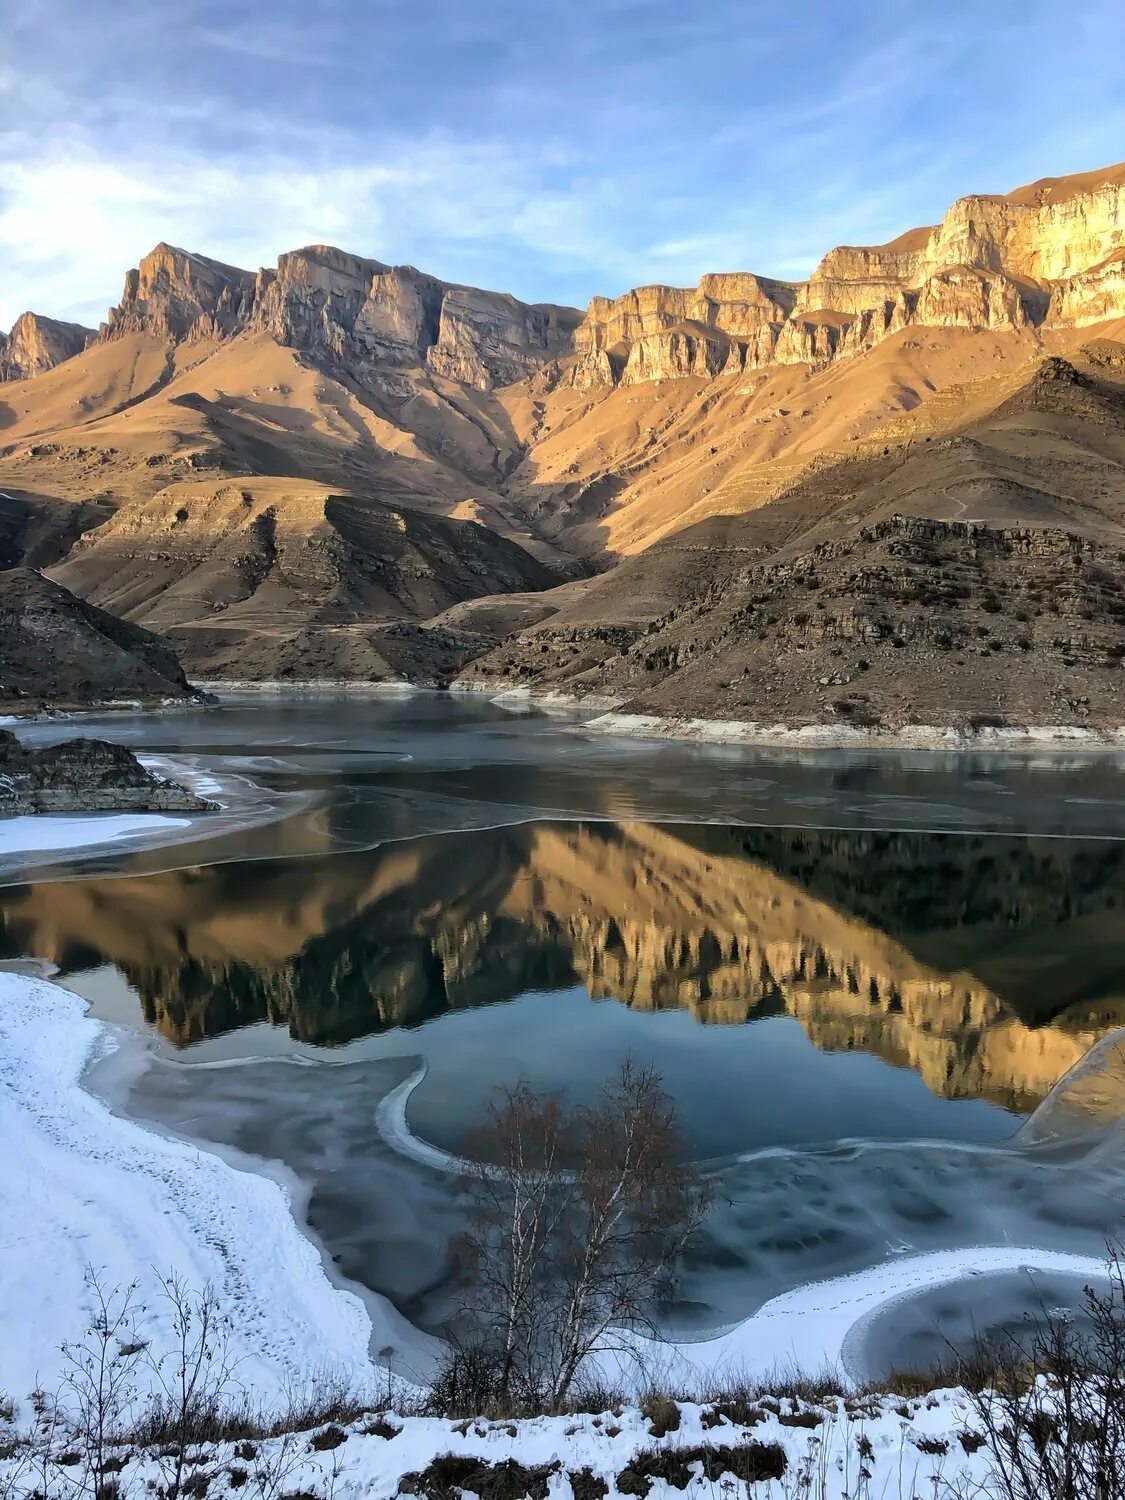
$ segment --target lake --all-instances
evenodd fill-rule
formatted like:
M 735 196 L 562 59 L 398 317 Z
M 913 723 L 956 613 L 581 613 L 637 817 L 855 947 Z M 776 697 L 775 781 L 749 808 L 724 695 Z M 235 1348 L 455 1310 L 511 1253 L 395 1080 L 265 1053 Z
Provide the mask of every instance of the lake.
M 236 698 L 215 709 L 83 718 L 80 730 L 119 739 L 147 757 L 179 756 L 220 792 L 225 812 L 137 845 L 38 858 L 37 868 L 0 867 L 0 960 L 50 962 L 103 1020 L 145 1038 L 147 1057 L 117 1101 L 131 1116 L 287 1168 L 306 1188 L 309 1222 L 343 1277 L 389 1299 L 420 1328 L 439 1333 L 451 1310 L 446 1244 L 460 1222 L 454 1174 L 446 1169 L 492 1089 L 518 1080 L 586 1099 L 626 1056 L 657 1066 L 675 1102 L 688 1153 L 716 1177 L 716 1206 L 663 1319 L 669 1332 L 692 1338 L 744 1318 L 778 1291 L 920 1250 L 1003 1244 L 1098 1254 L 1121 1226 L 1121 1153 L 1026 1143 L 1020 1128 L 1089 1049 L 1125 1021 L 1125 781 L 1119 759 L 1077 752 L 1009 755 L 752 750 L 606 738 L 565 719 L 436 696 Z M 1043 1288 L 1011 1275 L 886 1310 L 852 1351 L 857 1370 L 928 1354 L 936 1325 L 1015 1325 Z M 54 722 L 21 730 L 35 740 L 65 738 L 75 724 Z M 1057 1277 L 1047 1287 L 1055 1304 L 1079 1292 Z

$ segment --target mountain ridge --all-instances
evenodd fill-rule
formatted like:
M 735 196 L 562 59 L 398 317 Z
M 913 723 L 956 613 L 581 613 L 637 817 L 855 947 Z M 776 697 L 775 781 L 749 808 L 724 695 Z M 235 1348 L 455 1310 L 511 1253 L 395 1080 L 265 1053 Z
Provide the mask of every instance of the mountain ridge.
M 717 374 L 735 357 L 741 369 L 851 355 L 905 326 L 1019 326 L 1059 320 L 1079 327 L 1125 312 L 1125 162 L 1083 173 L 1044 178 L 1006 194 L 969 194 L 955 201 L 936 225 L 911 228 L 883 245 L 840 245 L 828 251 L 807 279 L 787 280 L 749 271 L 705 274 L 694 289 L 645 283 L 613 298 L 595 295 L 584 312 L 544 302 L 532 304 L 318 243 L 280 254 L 276 266 L 252 272 L 161 241 L 126 277 L 123 296 L 97 334 L 103 339 L 141 330 L 187 340 L 261 329 L 298 347 L 316 347 L 339 356 L 430 363 L 436 373 L 484 388 L 524 378 L 550 358 L 577 356 L 576 367 L 562 375 L 578 385 Z
M 709 274 L 694 288 L 641 288 L 578 312 L 483 291 L 325 246 L 308 246 L 255 273 L 161 243 L 126 277 L 123 297 L 94 342 L 50 370 L 5 384 L 0 400 L 0 534 L 6 562 L 36 561 L 90 602 L 171 634 L 191 671 L 208 679 L 398 677 L 441 683 L 452 677 L 611 697 L 633 711 L 761 718 L 770 705 L 802 722 L 841 712 L 839 644 L 793 623 L 806 604 L 787 599 L 770 628 L 788 664 L 779 677 L 766 644 L 743 629 L 741 593 L 791 587 L 793 558 L 829 546 L 838 588 L 874 572 L 903 603 L 909 591 L 898 550 L 923 545 L 910 531 L 920 519 L 946 528 L 925 544 L 968 592 L 954 637 L 971 627 L 994 639 L 981 601 L 996 592 L 980 527 L 1017 538 L 1037 529 L 1065 534 L 1041 582 L 1065 607 L 1073 648 L 1039 627 L 1000 638 L 1001 652 L 1032 642 L 1015 677 L 1001 654 L 933 657 L 912 607 L 883 608 L 896 664 L 870 662 L 863 713 L 894 724 L 926 703 L 964 718 L 1004 710 L 1111 726 L 1120 713 L 1104 635 L 1118 628 L 1103 586 L 1068 587 L 1068 557 L 1118 580 L 1125 464 L 1125 165 L 956 201 L 939 222 L 878 246 L 834 248 L 802 283 L 739 273 Z M 682 658 L 690 646 L 707 670 L 645 667 Z M 953 694 L 938 689 L 955 663 L 966 669 Z M 1067 659 L 1089 663 L 1069 688 Z

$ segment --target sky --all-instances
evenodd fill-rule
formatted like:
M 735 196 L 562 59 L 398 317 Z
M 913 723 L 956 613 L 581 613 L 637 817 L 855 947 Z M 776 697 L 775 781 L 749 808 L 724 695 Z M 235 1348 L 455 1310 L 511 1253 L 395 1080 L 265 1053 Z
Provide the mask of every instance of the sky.
M 124 273 L 161 239 L 249 269 L 274 264 L 279 252 L 316 241 L 532 300 L 578 304 L 652 281 L 691 284 L 707 271 L 742 270 L 802 278 L 835 243 L 876 243 L 938 218 L 953 199 L 1125 159 L 1125 4 L 1120 0 L 854 0 L 677 0 L 0 0 L 0 329 L 26 308 L 95 325 L 120 296 Z

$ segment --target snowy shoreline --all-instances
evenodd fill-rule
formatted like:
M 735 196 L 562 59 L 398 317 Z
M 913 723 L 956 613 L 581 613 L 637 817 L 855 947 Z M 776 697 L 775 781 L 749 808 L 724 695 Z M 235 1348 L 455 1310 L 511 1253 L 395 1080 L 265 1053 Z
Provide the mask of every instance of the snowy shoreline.
M 973 1277 L 1017 1271 L 1066 1273 L 1095 1282 L 1105 1276 L 1104 1258 L 1007 1244 L 973 1246 L 897 1257 L 855 1272 L 801 1284 L 770 1299 L 745 1319 L 713 1333 L 672 1341 L 636 1336 L 621 1340 L 621 1350 L 596 1358 L 599 1374 L 611 1385 L 643 1391 L 655 1376 L 669 1388 L 702 1390 L 723 1380 L 762 1380 L 778 1369 L 816 1370 L 835 1365 L 860 1384 L 868 1377 L 852 1355 L 861 1346 L 864 1330 L 877 1315 L 914 1296 Z M 406 1116 L 410 1097 L 426 1077 L 423 1065 L 383 1098 L 376 1116 L 381 1135 L 394 1150 L 427 1169 L 454 1175 L 464 1170 L 464 1161 L 416 1135 Z M 1068 1074 L 1082 1078 L 1115 1062 L 1125 1031 L 1108 1036 Z M 1048 1098 L 1053 1113 L 1068 1092 L 1064 1078 Z M 1030 1120 L 1016 1135 L 1030 1138 Z
M 908 1497 L 954 1471 L 979 1484 L 988 1475 L 988 1453 L 957 1438 L 974 1423 L 971 1401 L 961 1390 L 939 1391 L 918 1399 L 871 1397 L 788 1403 L 808 1420 L 786 1421 L 786 1403 L 764 1395 L 748 1426 L 707 1413 L 708 1388 L 745 1382 L 764 1392 L 788 1370 L 847 1363 L 847 1344 L 871 1317 L 895 1301 L 961 1278 L 1026 1266 L 1096 1275 L 1101 1266 L 1085 1257 L 1005 1246 L 900 1257 L 851 1276 L 811 1283 L 772 1299 L 729 1333 L 695 1344 L 659 1345 L 637 1339 L 635 1361 L 621 1354 L 598 1359 L 603 1374 L 642 1395 L 652 1386 L 699 1392 L 679 1405 L 675 1427 L 666 1438 L 652 1428 L 646 1410 L 627 1405 L 610 1413 L 495 1421 L 394 1414 L 396 1398 L 414 1410 L 408 1386 L 392 1386 L 370 1357 L 371 1316 L 361 1299 L 331 1282 L 316 1246 L 298 1225 L 299 1200 L 271 1175 L 114 1115 L 81 1084 L 89 1061 L 115 1044 L 109 1029 L 86 1016 L 84 1002 L 53 983 L 9 973 L 0 973 L 0 1221 L 1 1390 L 13 1396 L 58 1384 L 58 1342 L 81 1337 L 91 1308 L 83 1275 L 92 1266 L 111 1288 L 137 1281 L 142 1320 L 137 1332 L 160 1354 L 173 1340 L 158 1294 L 160 1277 L 176 1274 L 194 1291 L 211 1284 L 230 1323 L 239 1383 L 261 1407 L 285 1410 L 295 1391 L 315 1393 L 341 1380 L 370 1411 L 391 1409 L 387 1416 L 326 1429 L 332 1441 L 312 1442 L 310 1433 L 267 1438 L 261 1445 L 264 1474 L 280 1463 L 296 1493 L 384 1497 L 398 1492 L 400 1478 L 449 1453 L 487 1464 L 545 1465 L 561 1472 L 550 1492 L 579 1494 L 565 1476 L 583 1468 L 603 1478 L 608 1496 L 635 1492 L 617 1484 L 641 1451 L 683 1450 L 689 1464 L 704 1452 L 749 1442 L 774 1445 L 794 1475 L 812 1454 L 828 1458 L 822 1500 L 848 1500 L 859 1439 L 884 1496 Z M 131 1448 L 122 1456 L 120 1494 L 140 1500 L 161 1477 L 157 1453 Z M 210 1458 L 214 1494 L 232 1500 L 245 1480 L 245 1453 L 219 1443 Z M 683 1486 L 656 1480 L 652 1500 L 673 1500 Z M 140 1058 L 116 1053 L 112 1062 L 124 1079 Z M 0 1455 L 0 1484 L 20 1458 Z
M 138 1282 L 139 1301 L 147 1307 L 140 1332 L 159 1350 L 168 1340 L 167 1314 L 159 1309 L 159 1281 L 175 1274 L 196 1291 L 212 1285 L 231 1327 L 241 1381 L 263 1399 L 281 1403 L 321 1372 L 332 1371 L 360 1392 L 374 1388 L 375 1368 L 369 1356 L 372 1327 L 369 1311 L 358 1297 L 329 1283 L 318 1250 L 296 1225 L 291 1197 L 273 1177 L 232 1167 L 217 1155 L 121 1119 L 81 1084 L 88 1062 L 113 1042 L 104 1026 L 86 1016 L 85 1002 L 54 983 L 4 972 L 0 976 L 0 1181 L 0 1305 L 5 1311 L 0 1344 L 0 1386 L 18 1400 L 40 1383 L 58 1380 L 60 1343 L 82 1337 L 90 1316 L 87 1270 L 100 1274 L 111 1288 Z
M 399 1372 L 413 1355 L 424 1361 L 426 1340 L 379 1297 L 356 1295 L 329 1276 L 322 1249 L 301 1224 L 301 1190 L 272 1166 L 166 1135 L 117 1115 L 82 1084 L 89 1061 L 117 1044 L 108 1029 L 85 1014 L 85 1002 L 56 984 L 14 973 L 0 974 L 0 1131 L 8 1148 L 0 1160 L 0 1205 L 4 1222 L 21 1228 L 0 1242 L 0 1305 L 6 1308 L 5 1340 L 0 1341 L 0 1389 L 29 1391 L 62 1341 L 80 1336 L 88 1310 L 83 1274 L 91 1266 L 117 1286 L 137 1280 L 150 1303 L 158 1278 L 176 1273 L 196 1287 L 213 1283 L 232 1322 L 240 1362 L 259 1393 L 284 1392 L 332 1368 L 358 1391 L 371 1390 L 380 1373 L 370 1351 L 397 1350 Z M 805 1284 L 773 1298 L 742 1322 L 715 1337 L 675 1343 L 637 1339 L 634 1355 L 605 1371 L 629 1386 L 660 1370 L 673 1380 L 700 1386 L 733 1373 L 760 1378 L 778 1366 L 818 1367 L 842 1359 L 869 1318 L 896 1301 L 968 1276 L 1026 1268 L 1097 1277 L 1102 1263 L 1091 1257 L 1003 1244 L 898 1257 L 852 1274 Z M 394 1114 L 403 1131 L 409 1079 Z M 113 1062 L 120 1077 L 138 1061 L 118 1055 Z M 148 1336 L 158 1345 L 165 1332 L 155 1314 Z M 47 1250 L 54 1267 L 47 1287 L 40 1271 Z M 429 1168 L 441 1170 L 440 1152 L 422 1154 Z

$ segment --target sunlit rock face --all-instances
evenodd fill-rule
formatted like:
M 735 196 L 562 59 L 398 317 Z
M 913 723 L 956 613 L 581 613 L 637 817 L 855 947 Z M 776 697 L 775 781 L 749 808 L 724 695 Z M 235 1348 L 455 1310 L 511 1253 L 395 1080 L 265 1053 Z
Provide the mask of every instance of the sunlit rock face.
M 1043 324 L 1083 325 L 1125 315 L 1125 170 L 1119 167 L 1078 177 L 1046 180 L 1006 196 L 970 196 L 957 201 L 937 226 L 913 230 L 884 246 L 842 246 L 830 251 L 806 282 L 786 283 L 742 273 L 704 277 L 696 288 L 642 287 L 615 299 L 594 298 L 573 340 L 578 357 L 563 377 L 578 387 L 694 376 L 704 378 L 770 364 L 821 364 L 860 353 L 905 327 L 953 327 L 1007 331 Z
M 122 298 L 102 326 L 101 335 L 107 339 L 120 338 L 132 333 L 144 333 L 176 343 L 212 338 L 234 331 L 243 325 L 253 306 L 255 279 L 250 273 L 161 242 L 126 275 Z
M 1004 196 L 974 195 L 956 201 L 937 225 L 912 230 L 885 245 L 835 247 L 805 281 L 791 282 L 747 272 L 709 273 L 695 287 L 641 286 L 614 298 L 594 297 L 584 315 L 571 308 L 521 302 L 508 294 L 449 284 L 408 266 L 395 267 L 327 245 L 312 245 L 280 255 L 276 266 L 252 273 L 162 242 L 127 275 L 123 295 L 100 332 L 107 340 L 144 332 L 175 344 L 257 334 L 345 367 L 398 366 L 485 390 L 544 374 L 543 379 L 583 390 L 672 379 L 714 380 L 775 364 L 823 364 L 865 352 L 906 327 L 1011 331 L 1030 326 L 1083 326 L 1125 315 L 1125 166 L 1070 177 L 1044 180 Z M 0 349 L 0 373 L 11 379 L 44 369 L 84 347 L 88 331 L 25 315 Z
M 26 311 L 18 317 L 7 336 L 0 334 L 0 381 L 22 380 L 47 371 L 81 351 L 95 335 L 94 331 L 78 324 L 61 321 Z
M 127 275 L 122 299 L 101 330 L 106 340 L 143 332 L 179 345 L 240 335 L 264 336 L 318 358 L 352 368 L 368 365 L 426 369 L 438 376 L 483 389 L 523 379 L 568 350 L 580 314 L 572 308 L 525 304 L 510 295 L 451 285 L 408 266 L 394 267 L 326 245 L 314 245 L 280 255 L 276 266 L 252 273 L 161 243 Z
M 533 373 L 546 360 L 567 350 L 578 315 L 570 309 L 548 306 L 529 306 L 508 295 L 454 287 L 443 292 L 437 340 L 427 349 L 426 362 L 434 374 L 482 389 L 513 383 Z

